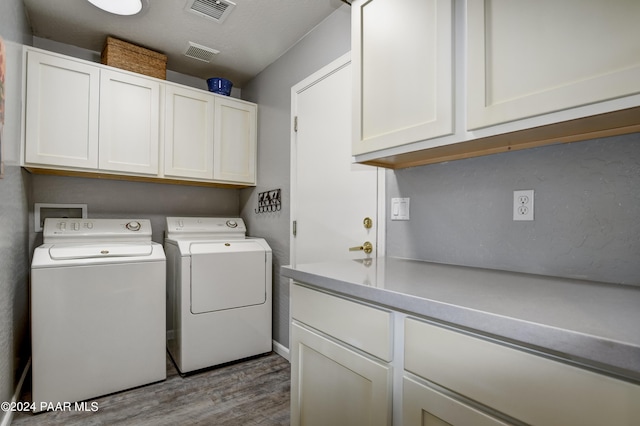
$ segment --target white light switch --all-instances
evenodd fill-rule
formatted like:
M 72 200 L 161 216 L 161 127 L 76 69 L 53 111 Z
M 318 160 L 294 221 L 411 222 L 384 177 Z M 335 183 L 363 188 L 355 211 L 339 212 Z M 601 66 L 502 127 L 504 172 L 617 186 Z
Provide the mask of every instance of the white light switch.
M 391 198 L 391 220 L 410 220 L 410 198 Z

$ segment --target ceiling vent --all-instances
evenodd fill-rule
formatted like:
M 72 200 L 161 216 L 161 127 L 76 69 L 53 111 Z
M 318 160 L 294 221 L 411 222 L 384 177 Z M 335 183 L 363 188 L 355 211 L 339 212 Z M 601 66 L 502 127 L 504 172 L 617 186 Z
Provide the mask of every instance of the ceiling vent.
M 197 44 L 189 41 L 185 56 L 206 62 L 211 62 L 214 56 L 220 53 L 218 50 Z
M 221 24 L 228 16 L 236 5 L 235 3 L 227 0 L 188 0 L 186 7 L 186 10 L 199 15 L 213 20 Z

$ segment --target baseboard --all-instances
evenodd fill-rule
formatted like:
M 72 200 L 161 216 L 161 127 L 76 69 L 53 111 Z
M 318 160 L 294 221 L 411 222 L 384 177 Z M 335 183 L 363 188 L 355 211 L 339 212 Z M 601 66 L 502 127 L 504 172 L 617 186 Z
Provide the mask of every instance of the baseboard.
M 30 358 L 25 366 L 15 390 L 14 394 L 10 403 L 13 405 L 19 400 L 22 389 L 26 376 L 31 364 L 31 358 Z M 13 418 L 13 411 L 9 410 L 5 412 L 4 411 L 4 415 L 1 422 L 0 421 L 0 426 L 10 426 Z
M 288 361 L 290 361 L 289 349 L 285 347 L 277 341 L 273 340 L 273 351 L 284 358 Z

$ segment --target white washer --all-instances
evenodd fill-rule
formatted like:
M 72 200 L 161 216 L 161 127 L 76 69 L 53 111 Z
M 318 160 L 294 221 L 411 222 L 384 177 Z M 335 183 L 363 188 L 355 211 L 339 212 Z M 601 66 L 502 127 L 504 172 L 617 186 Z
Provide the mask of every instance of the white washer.
M 166 261 L 162 245 L 151 242 L 151 226 L 149 220 L 87 219 L 46 219 L 43 234 L 44 244 L 35 249 L 32 264 L 31 281 L 32 351 L 32 396 L 36 411 L 41 411 L 50 403 L 79 401 L 166 379 L 165 327 Z
M 246 238 L 246 227 L 241 218 L 215 218 L 169 217 L 167 221 L 167 233 L 165 241 L 165 250 L 167 257 L 167 287 L 168 295 L 167 318 L 167 347 L 179 371 L 183 374 L 197 370 L 269 352 L 272 348 L 272 252 L 265 240 L 258 238 Z

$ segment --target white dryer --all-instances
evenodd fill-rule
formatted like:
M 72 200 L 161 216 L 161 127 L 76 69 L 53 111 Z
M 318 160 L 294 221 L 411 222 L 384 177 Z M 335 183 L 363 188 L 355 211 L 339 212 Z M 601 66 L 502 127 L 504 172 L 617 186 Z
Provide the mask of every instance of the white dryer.
M 46 410 L 49 404 L 80 401 L 166 379 L 165 325 L 166 297 L 166 261 L 162 245 L 151 242 L 151 225 L 149 220 L 87 219 L 46 219 L 43 232 L 43 244 L 35 249 L 32 262 L 31 279 L 32 369 L 32 396 L 36 411 Z
M 231 218 L 168 217 L 165 250 L 167 257 L 167 347 L 179 371 L 183 374 L 197 370 L 270 352 L 272 348 L 272 251 L 264 239 L 246 237 L 246 226 L 241 218 Z

